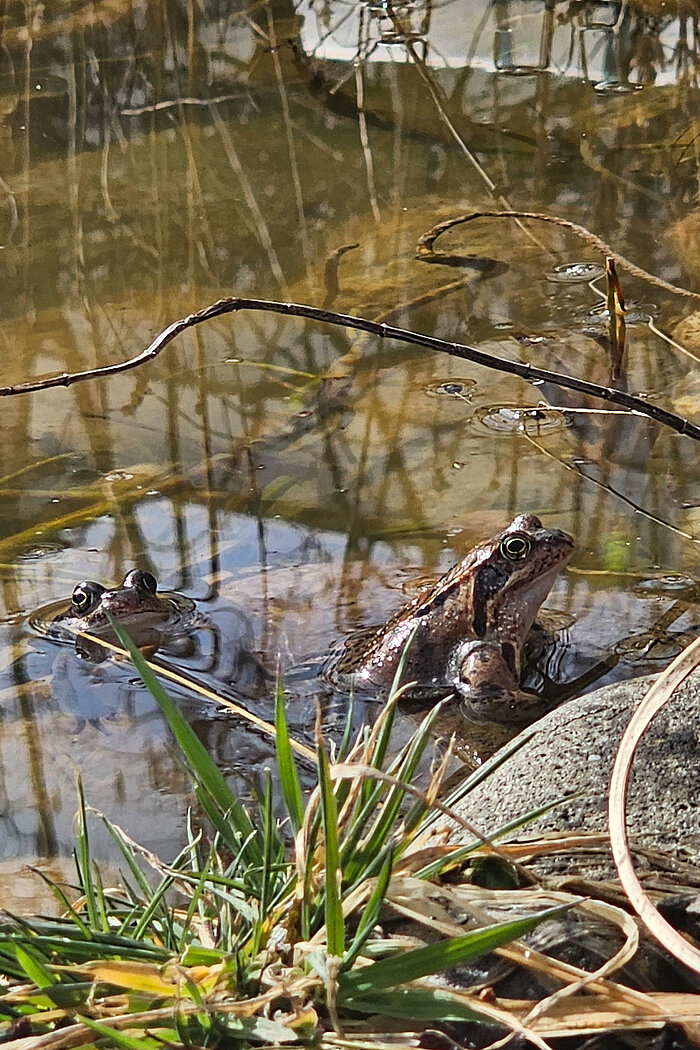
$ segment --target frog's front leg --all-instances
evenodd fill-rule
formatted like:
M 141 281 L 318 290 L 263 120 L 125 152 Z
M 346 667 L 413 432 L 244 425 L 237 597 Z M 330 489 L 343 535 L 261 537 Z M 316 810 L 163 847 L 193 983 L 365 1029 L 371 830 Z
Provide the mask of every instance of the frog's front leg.
M 549 710 L 552 705 L 543 698 L 520 689 L 511 652 L 498 643 L 469 640 L 458 648 L 451 662 L 451 680 L 455 693 L 462 699 L 462 710 L 469 721 L 489 721 L 525 725 L 535 721 Z

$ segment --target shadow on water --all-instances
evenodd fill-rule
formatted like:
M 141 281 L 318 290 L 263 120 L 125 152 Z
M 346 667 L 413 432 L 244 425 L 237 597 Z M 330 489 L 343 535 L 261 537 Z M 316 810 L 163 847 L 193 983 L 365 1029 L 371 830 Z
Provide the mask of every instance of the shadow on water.
M 483 218 L 446 234 L 431 265 L 416 257 L 419 239 L 437 223 L 469 211 L 523 209 L 561 216 L 590 229 L 627 259 L 677 286 L 698 287 L 697 17 L 617 3 L 419 3 L 399 8 L 276 0 L 231 13 L 228 5 L 46 3 L 27 22 L 24 4 L 5 4 L 0 54 L 0 245 L 4 384 L 107 364 L 136 354 L 168 323 L 224 295 L 241 294 L 330 306 L 597 382 L 610 383 L 600 253 L 572 232 L 549 225 Z M 152 700 L 125 666 L 82 662 L 71 649 L 31 635 L 26 620 L 34 608 L 70 594 L 78 580 L 118 581 L 134 565 L 195 600 L 207 623 L 192 647 L 168 658 L 270 718 L 270 677 L 279 653 L 290 678 L 290 724 L 301 740 L 311 740 L 315 687 L 298 674 L 353 630 L 380 622 L 483 538 L 525 510 L 576 535 L 577 551 L 548 601 L 566 627 L 552 664 L 557 678 L 567 680 L 616 649 L 622 657 L 610 677 L 628 677 L 661 665 L 697 622 L 698 457 L 695 442 L 641 417 L 601 412 L 601 404 L 417 349 L 296 320 L 244 312 L 185 333 L 148 366 L 115 377 L 3 401 L 4 476 L 1 481 L 0 841 L 5 859 L 63 856 L 71 850 L 75 770 L 81 770 L 89 801 L 153 849 L 176 852 L 191 795 L 169 735 Z M 618 266 L 628 305 L 625 366 L 618 386 L 697 421 L 700 392 L 695 367 L 700 348 L 698 302 L 643 280 Z M 175 693 L 203 741 L 247 791 L 270 758 L 270 740 L 181 689 Z M 346 700 L 335 699 L 326 717 L 341 723 Z

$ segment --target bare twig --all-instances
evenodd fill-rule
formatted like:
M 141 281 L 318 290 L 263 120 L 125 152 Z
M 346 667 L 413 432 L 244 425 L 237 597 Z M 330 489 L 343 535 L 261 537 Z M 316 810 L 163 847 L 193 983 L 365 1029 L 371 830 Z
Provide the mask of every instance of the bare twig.
M 145 350 L 126 361 L 76 373 L 65 373 L 48 378 L 0 388 L 0 397 L 30 393 L 45 389 L 70 386 L 75 383 L 116 374 L 135 368 L 155 358 L 180 333 L 199 324 L 223 315 L 244 310 L 260 311 L 303 318 L 366 332 L 382 339 L 390 339 L 431 349 L 539 384 L 547 383 L 575 390 L 645 415 L 683 435 L 700 441 L 700 427 L 678 415 L 628 393 L 585 381 L 576 377 L 501 358 L 461 343 L 451 342 L 387 324 L 306 305 L 241 297 L 232 297 L 222 299 L 173 323 L 161 332 Z

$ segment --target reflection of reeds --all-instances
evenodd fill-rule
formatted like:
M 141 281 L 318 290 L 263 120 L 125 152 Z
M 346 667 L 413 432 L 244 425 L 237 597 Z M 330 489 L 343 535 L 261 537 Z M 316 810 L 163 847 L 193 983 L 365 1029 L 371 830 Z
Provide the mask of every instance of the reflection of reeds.
M 370 147 L 364 105 L 364 67 L 366 60 L 368 41 L 367 18 L 367 8 L 363 5 L 360 9 L 358 28 L 358 36 L 357 55 L 354 65 L 357 109 L 358 113 L 360 139 L 364 158 L 369 202 L 375 222 L 379 225 L 381 217 L 377 200 L 372 153 Z
M 275 250 L 267 223 L 258 203 L 250 180 L 247 175 L 236 150 L 228 127 L 221 118 L 218 106 L 212 106 L 211 111 L 213 122 L 219 134 L 224 151 L 230 166 L 240 185 L 247 206 L 251 213 L 259 240 L 268 258 L 271 272 L 279 285 L 284 291 L 288 286 Z
M 312 262 L 311 247 L 309 242 L 307 222 L 304 210 L 303 195 L 297 160 L 297 155 L 286 88 L 278 52 L 278 47 L 272 10 L 268 6 L 267 13 L 269 40 L 280 99 L 289 159 L 290 170 L 296 205 L 299 232 L 306 269 L 310 268 Z

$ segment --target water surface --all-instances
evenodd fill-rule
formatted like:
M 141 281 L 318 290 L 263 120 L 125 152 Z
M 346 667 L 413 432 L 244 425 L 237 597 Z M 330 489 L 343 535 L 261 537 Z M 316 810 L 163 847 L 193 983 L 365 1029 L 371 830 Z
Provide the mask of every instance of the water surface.
M 454 228 L 434 244 L 447 258 L 429 264 L 415 257 L 419 238 L 439 222 L 469 212 L 511 208 L 546 213 L 584 226 L 647 271 L 691 290 L 698 287 L 697 57 L 690 22 L 664 13 L 653 23 L 631 3 L 416 3 L 383 10 L 361 4 L 269 2 L 230 13 L 214 4 L 86 5 L 76 0 L 57 9 L 6 4 L 0 58 L 0 217 L 3 384 L 93 368 L 138 354 L 167 324 L 227 294 L 297 301 L 391 323 L 602 384 L 610 383 L 602 280 L 588 284 L 603 256 L 571 231 L 541 223 L 486 218 Z M 290 723 L 309 743 L 315 701 L 292 677 L 354 628 L 379 621 L 480 540 L 526 510 L 576 535 L 577 552 L 548 602 L 569 625 L 554 671 L 566 679 L 617 648 L 623 657 L 609 677 L 631 676 L 663 664 L 697 620 L 698 452 L 696 443 L 642 417 L 600 413 L 607 406 L 553 386 L 544 388 L 429 351 L 314 323 L 249 312 L 218 319 L 182 335 L 151 363 L 118 376 L 3 400 L 3 473 L 0 506 L 0 855 L 9 862 L 68 856 L 78 769 L 90 801 L 150 847 L 172 856 L 180 843 L 190 790 L 158 708 L 128 669 L 109 662 L 94 666 L 27 629 L 27 614 L 88 578 L 115 583 L 134 565 L 155 573 L 162 585 L 194 597 L 213 626 L 180 662 L 268 718 L 276 656 L 290 672 Z M 698 421 L 698 302 L 631 275 L 618 266 L 630 311 L 623 388 Z M 271 750 L 268 739 L 180 689 L 182 707 L 219 762 L 253 788 Z M 650 627 L 665 616 L 661 641 L 647 652 Z M 342 721 L 342 701 L 327 716 Z

